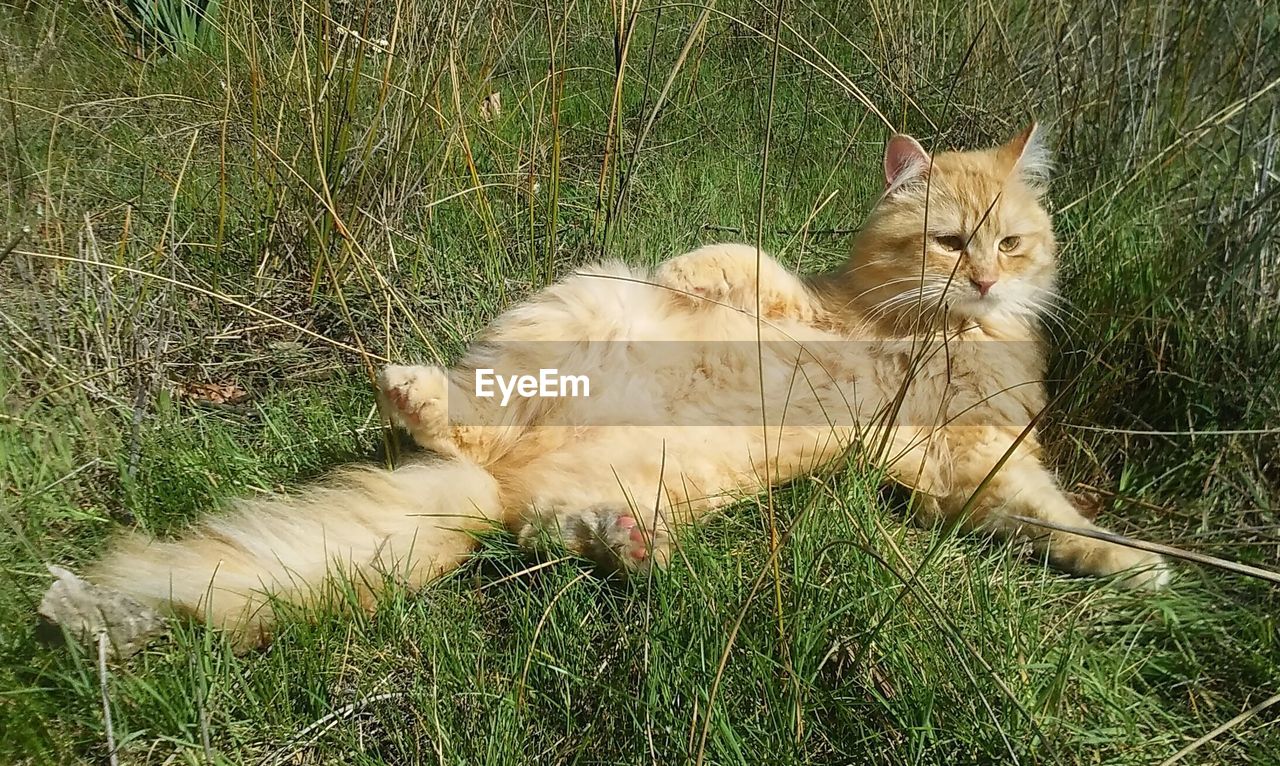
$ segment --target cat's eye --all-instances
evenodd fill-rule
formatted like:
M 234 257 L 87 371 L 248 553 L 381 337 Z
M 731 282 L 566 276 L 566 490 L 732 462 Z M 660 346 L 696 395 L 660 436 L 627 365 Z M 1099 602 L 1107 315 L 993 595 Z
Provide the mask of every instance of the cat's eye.
M 999 244 L 999 248 L 1002 252 L 1009 253 L 1017 249 L 1021 243 L 1020 237 L 1016 236 L 1009 236 L 1002 239 Z
M 949 251 L 956 252 L 963 250 L 965 242 L 963 237 L 952 235 L 934 236 L 935 241 L 945 249 Z

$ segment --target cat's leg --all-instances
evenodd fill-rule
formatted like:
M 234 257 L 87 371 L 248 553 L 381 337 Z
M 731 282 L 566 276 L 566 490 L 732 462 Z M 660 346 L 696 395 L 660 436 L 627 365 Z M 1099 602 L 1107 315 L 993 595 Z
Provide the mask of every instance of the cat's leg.
M 522 545 L 536 549 L 558 544 L 571 551 L 590 559 L 603 568 L 625 572 L 643 571 L 654 566 L 662 567 L 670 558 L 671 536 L 666 520 L 662 513 L 641 513 L 626 504 L 602 503 L 579 509 L 530 509 L 521 521 L 517 534 Z
M 979 492 L 979 486 L 1007 449 L 1008 441 L 984 440 L 955 449 L 952 492 L 938 499 L 940 512 L 950 519 L 963 512 L 965 528 L 989 530 L 1007 538 L 1030 542 L 1037 553 L 1044 556 L 1056 567 L 1075 574 L 1095 576 L 1115 576 L 1117 583 L 1125 587 L 1157 589 L 1166 585 L 1170 575 L 1167 563 L 1158 555 L 1126 546 L 1035 525 L 1035 520 L 1084 531 L 1105 531 L 1085 516 L 1061 489 L 1051 472 L 1040 463 L 1033 446 L 1019 445 L 1004 464 Z
M 393 424 L 405 429 L 419 446 L 447 457 L 462 457 L 485 466 L 494 466 L 521 443 L 534 451 L 549 449 L 548 444 L 559 434 L 557 429 L 531 440 L 528 426 L 536 413 L 513 406 L 504 412 L 495 406 L 496 399 L 477 399 L 461 388 L 458 381 L 465 380 L 468 371 L 464 368 L 449 370 L 434 366 L 389 366 L 380 372 L 377 383 L 379 405 L 387 413 Z
M 658 266 L 654 274 L 657 283 L 674 291 L 680 299 L 702 307 L 721 305 L 752 312 L 768 318 L 788 318 L 803 321 L 811 320 L 815 312 L 815 301 L 800 279 L 770 256 L 752 246 L 737 244 L 716 244 L 702 247 L 671 259 Z

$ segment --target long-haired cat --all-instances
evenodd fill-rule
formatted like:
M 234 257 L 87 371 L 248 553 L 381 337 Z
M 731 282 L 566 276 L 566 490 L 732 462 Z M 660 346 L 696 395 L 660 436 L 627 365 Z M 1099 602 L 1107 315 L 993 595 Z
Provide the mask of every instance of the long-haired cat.
M 710 245 L 670 260 L 651 271 L 611 263 L 584 269 L 501 315 L 454 368 L 391 366 L 380 377 L 380 399 L 394 421 L 436 456 L 392 470 L 356 469 L 294 495 L 250 502 L 207 519 L 177 541 L 154 541 L 135 534 L 118 541 L 86 577 L 150 606 L 205 616 L 248 645 L 270 636 L 274 601 L 307 602 L 331 574 L 347 575 L 364 603 L 389 575 L 415 587 L 466 559 L 476 531 L 502 524 L 532 543 L 554 533 L 571 549 L 628 569 L 665 561 L 678 546 L 678 529 L 708 511 L 857 454 L 912 490 L 925 516 L 1029 542 L 1055 566 L 1082 575 L 1112 576 L 1128 587 L 1159 587 L 1169 575 L 1160 557 L 1128 547 L 1026 524 L 1019 517 L 1093 530 L 1041 461 L 1033 420 L 1045 406 L 1039 316 L 1054 299 L 1056 246 L 1049 216 L 1041 203 L 1049 160 L 1034 126 L 1001 147 L 931 156 L 910 136 L 894 136 L 884 158 L 885 192 L 857 238 L 848 264 L 833 273 L 803 279 L 748 245 Z M 550 370 L 590 379 L 588 396 L 475 396 L 477 376 Z

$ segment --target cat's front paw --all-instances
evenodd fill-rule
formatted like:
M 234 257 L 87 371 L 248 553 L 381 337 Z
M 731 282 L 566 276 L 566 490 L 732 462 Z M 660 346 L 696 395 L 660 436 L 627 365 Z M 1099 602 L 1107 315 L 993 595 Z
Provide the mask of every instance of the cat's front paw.
M 1116 577 L 1113 582 L 1119 587 L 1132 590 L 1161 590 L 1167 587 L 1172 578 L 1173 570 L 1168 561 L 1161 556 L 1150 552 L 1109 543 L 1100 559 L 1099 575 Z
M 442 443 L 449 443 L 448 389 L 449 380 L 445 369 L 433 366 L 404 366 L 395 365 L 386 367 L 378 374 L 377 385 L 380 404 L 393 423 L 409 432 L 420 446 L 439 450 Z

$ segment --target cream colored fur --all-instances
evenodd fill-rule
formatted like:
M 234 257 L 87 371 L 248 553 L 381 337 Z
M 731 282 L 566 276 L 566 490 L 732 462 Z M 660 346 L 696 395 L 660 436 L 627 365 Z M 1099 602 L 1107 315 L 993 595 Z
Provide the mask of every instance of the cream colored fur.
M 128 538 L 88 575 L 144 602 L 206 616 L 250 643 L 268 635 L 273 617 L 265 593 L 293 603 L 312 599 L 331 571 L 354 575 L 362 598 L 369 598 L 387 573 L 415 586 L 466 558 L 475 530 L 500 522 L 531 544 L 553 533 L 573 549 L 626 568 L 664 562 L 679 527 L 718 507 L 830 465 L 854 449 L 883 465 L 891 479 L 914 489 L 929 516 L 1029 541 L 1056 566 L 1083 575 L 1116 575 L 1128 586 L 1159 586 L 1168 574 L 1159 557 L 1125 547 L 1021 524 L 1012 515 L 1092 529 L 1041 462 L 1036 435 L 1025 427 L 1044 406 L 1044 352 L 1037 317 L 1054 299 L 1055 250 L 1050 220 L 1038 201 L 1048 162 L 1033 129 L 998 149 L 930 156 L 913 139 L 895 137 L 886 156 L 886 192 L 857 241 L 846 268 L 806 281 L 748 245 L 712 245 L 669 260 L 652 271 L 610 262 L 582 270 L 500 316 L 454 368 L 396 366 L 383 371 L 379 393 L 387 412 L 440 460 L 390 471 L 355 471 L 293 497 L 251 502 L 172 543 Z M 549 368 L 591 376 L 591 397 L 517 400 L 506 407 L 470 396 L 476 368 L 527 371 Z
M 331 574 L 346 575 L 361 606 L 371 607 L 374 593 L 390 578 L 413 588 L 460 563 L 471 550 L 473 533 L 490 528 L 501 519 L 498 488 L 491 475 L 472 462 L 453 460 L 408 465 L 395 470 L 357 469 L 342 471 L 324 484 L 291 495 L 244 502 L 230 512 L 210 516 L 179 540 L 164 543 L 133 533 L 122 539 L 88 572 L 92 582 L 121 591 L 146 605 L 187 613 L 227 628 L 242 647 L 268 642 L 275 619 L 271 599 L 297 604 L 318 601 L 338 595 L 322 586 Z

